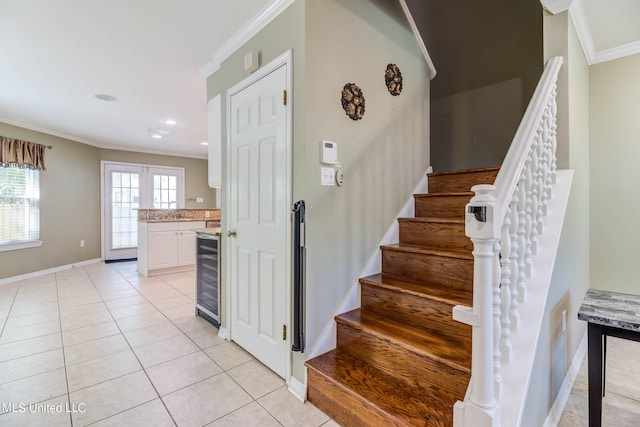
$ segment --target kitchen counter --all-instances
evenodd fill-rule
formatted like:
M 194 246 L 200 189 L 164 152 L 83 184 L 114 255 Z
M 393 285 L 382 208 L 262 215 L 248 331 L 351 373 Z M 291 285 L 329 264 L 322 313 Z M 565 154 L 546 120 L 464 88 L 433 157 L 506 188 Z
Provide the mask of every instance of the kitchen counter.
M 202 221 L 220 221 L 220 209 L 155 209 L 137 209 L 138 213 L 138 221 L 151 223 L 158 222 L 179 222 Z

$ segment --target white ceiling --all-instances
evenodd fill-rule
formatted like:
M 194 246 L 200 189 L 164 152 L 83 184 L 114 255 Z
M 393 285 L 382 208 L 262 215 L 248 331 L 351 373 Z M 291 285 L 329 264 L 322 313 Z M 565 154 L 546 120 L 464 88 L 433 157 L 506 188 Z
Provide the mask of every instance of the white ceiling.
M 206 78 L 199 70 L 211 61 L 213 53 L 235 33 L 269 4 L 268 0 L 1 0 L 0 8 L 0 121 L 42 131 L 97 146 L 206 158 L 208 149 L 200 144 L 207 139 Z M 172 133 L 156 141 L 147 129 L 163 129 Z M 117 102 L 107 102 L 96 99 L 95 94 L 108 94 L 117 97 Z M 163 123 L 168 118 L 178 122 L 174 127 Z
M 0 121 L 44 132 L 101 147 L 205 158 L 208 150 L 199 143 L 207 139 L 206 79 L 200 70 L 210 67 L 213 54 L 225 49 L 225 43 L 256 17 L 284 0 L 0 0 Z M 550 3 L 571 4 L 571 13 L 590 64 L 640 52 L 640 0 L 542 0 Z M 172 132 L 159 140 L 152 138 L 149 128 Z M 97 100 L 95 94 L 107 94 L 117 97 L 116 103 Z M 164 123 L 165 119 L 174 119 L 178 123 L 172 126 Z

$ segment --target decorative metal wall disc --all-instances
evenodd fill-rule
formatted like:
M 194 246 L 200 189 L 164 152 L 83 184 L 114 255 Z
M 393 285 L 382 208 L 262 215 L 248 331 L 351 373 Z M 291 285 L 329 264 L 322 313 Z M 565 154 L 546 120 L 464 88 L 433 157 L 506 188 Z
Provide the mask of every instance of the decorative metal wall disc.
M 347 116 L 349 116 L 353 121 L 362 119 L 365 111 L 365 99 L 361 89 L 354 83 L 346 83 L 342 91 L 341 100 L 342 106 Z
M 396 64 L 388 64 L 386 68 L 385 75 L 385 82 L 388 90 L 391 95 L 397 96 L 401 93 L 403 80 L 402 75 L 399 69 Z

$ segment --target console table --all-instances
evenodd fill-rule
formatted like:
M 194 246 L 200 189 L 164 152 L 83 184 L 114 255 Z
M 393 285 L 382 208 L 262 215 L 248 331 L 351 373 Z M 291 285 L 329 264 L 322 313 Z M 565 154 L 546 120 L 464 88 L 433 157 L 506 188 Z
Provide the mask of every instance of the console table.
M 588 322 L 588 385 L 589 407 L 589 427 L 600 427 L 602 418 L 603 374 L 606 361 L 606 337 L 611 336 L 640 342 L 640 296 L 594 289 L 588 289 L 578 313 L 578 319 Z

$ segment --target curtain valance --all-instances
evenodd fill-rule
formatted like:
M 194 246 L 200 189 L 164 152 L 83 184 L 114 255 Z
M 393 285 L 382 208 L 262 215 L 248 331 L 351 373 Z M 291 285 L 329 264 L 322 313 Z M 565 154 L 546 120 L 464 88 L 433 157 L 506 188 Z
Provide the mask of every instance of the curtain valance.
M 46 170 L 45 159 L 45 151 L 47 146 L 40 144 L 0 136 L 0 167 L 13 167 L 40 170 Z

